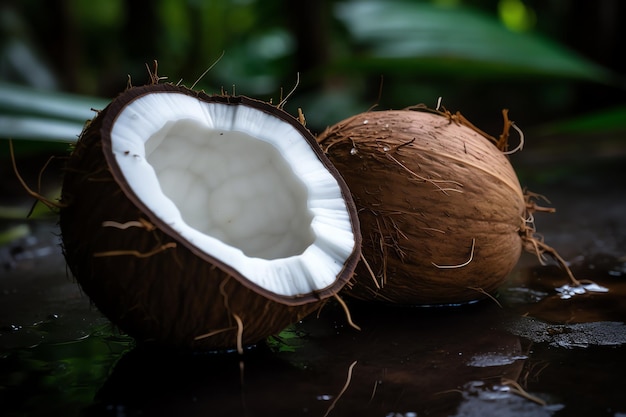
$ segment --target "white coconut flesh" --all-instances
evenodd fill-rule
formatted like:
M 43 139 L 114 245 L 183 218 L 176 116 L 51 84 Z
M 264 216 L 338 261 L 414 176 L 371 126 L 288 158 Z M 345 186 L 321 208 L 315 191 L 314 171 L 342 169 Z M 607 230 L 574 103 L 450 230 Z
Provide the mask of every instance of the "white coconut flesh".
M 309 143 L 293 125 L 274 115 L 249 106 L 205 102 L 181 93 L 160 92 L 141 96 L 124 107 L 116 118 L 111 131 L 111 148 L 121 172 L 133 193 L 156 216 L 171 227 L 178 235 L 199 250 L 231 267 L 253 283 L 275 294 L 295 297 L 321 290 L 334 284 L 356 244 L 349 213 L 339 184 L 319 159 Z

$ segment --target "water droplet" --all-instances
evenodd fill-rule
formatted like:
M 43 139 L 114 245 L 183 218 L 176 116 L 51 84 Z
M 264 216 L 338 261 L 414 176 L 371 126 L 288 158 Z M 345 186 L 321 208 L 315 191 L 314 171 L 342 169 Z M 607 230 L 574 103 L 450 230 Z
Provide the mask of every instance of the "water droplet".
M 383 127 L 388 128 L 389 126 L 389 124 L 385 124 L 385 126 Z
M 609 292 L 608 288 L 603 287 L 596 284 L 586 284 L 579 286 L 571 286 L 566 284 L 562 286 L 554 289 L 560 294 L 560 299 L 569 299 L 575 295 L 584 294 L 588 292 Z
M 366 124 L 368 124 L 368 120 L 364 120 L 363 122 L 364 126 Z
M 316 398 L 321 401 L 328 401 L 332 399 L 332 396 L 327 394 L 323 394 L 325 395 L 318 395 Z
M 467 384 L 470 389 L 472 388 L 476 388 L 485 386 L 485 385 L 484 381 L 471 381 Z
M 356 155 L 358 153 L 357 149 L 353 147 L 352 149 L 351 147 L 350 154 L 352 155 Z
M 386 152 L 390 150 L 390 147 L 388 146 L 384 146 L 383 148 L 383 152 L 384 151 Z
M 591 284 L 587 284 L 583 285 L 586 291 L 595 292 L 600 292 L 602 293 L 607 292 L 610 290 L 608 288 L 600 286 L 600 285 L 593 283 Z
M 22 327 L 21 325 L 11 324 L 7 326 L 7 330 L 14 332 L 18 331 L 22 329 Z

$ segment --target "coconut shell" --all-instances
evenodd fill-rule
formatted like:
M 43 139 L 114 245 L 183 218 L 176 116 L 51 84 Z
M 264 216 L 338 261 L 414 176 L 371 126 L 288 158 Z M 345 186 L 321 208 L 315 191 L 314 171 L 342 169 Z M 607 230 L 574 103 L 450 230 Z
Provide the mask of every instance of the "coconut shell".
M 135 97 L 155 90 L 182 92 L 203 99 L 237 104 L 243 101 L 253 103 L 251 98 L 212 96 L 171 85 L 157 85 L 127 90 L 102 111 L 87 125 L 68 160 L 64 177 L 60 214 L 63 250 L 70 270 L 84 291 L 100 311 L 122 330 L 141 342 L 152 342 L 173 347 L 211 349 L 229 349 L 255 343 L 300 320 L 323 305 L 327 298 L 337 293 L 350 277 L 358 260 L 358 223 L 355 216 L 355 237 L 357 241 L 355 252 L 347 262 L 336 284 L 322 291 L 290 300 L 273 296 L 248 282 L 229 266 L 198 252 L 189 242 L 182 241 L 167 225 L 146 210 L 128 190 L 117 169 L 112 166 L 106 154 L 110 146 L 107 135 L 119 109 Z M 325 165 L 337 173 L 318 148 L 312 135 L 307 133 Z M 102 227 L 108 222 L 126 223 L 134 220 L 133 227 Z M 263 102 L 266 110 L 279 113 L 280 109 Z M 302 125 L 294 118 L 291 122 L 304 132 Z
M 501 285 L 518 261 L 523 245 L 520 231 L 524 229 L 526 203 L 517 176 L 506 155 L 484 136 L 472 128 L 456 123 L 450 116 L 433 112 L 404 110 L 369 112 L 357 115 L 328 128 L 318 137 L 318 141 L 349 186 L 357 206 L 363 239 L 362 250 L 363 258 L 351 283 L 343 290 L 356 298 L 406 304 L 456 304 L 483 298 Z

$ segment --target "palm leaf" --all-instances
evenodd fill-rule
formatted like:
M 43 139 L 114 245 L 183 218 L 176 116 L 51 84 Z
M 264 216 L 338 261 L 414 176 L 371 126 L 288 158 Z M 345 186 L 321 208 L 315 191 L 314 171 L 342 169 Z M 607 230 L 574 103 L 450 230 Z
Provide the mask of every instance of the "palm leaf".
M 360 53 L 347 56 L 341 63 L 344 67 L 362 70 L 417 71 L 421 74 L 462 77 L 526 77 L 531 76 L 572 78 L 607 83 L 611 75 L 607 70 L 536 34 L 510 31 L 493 17 L 466 7 L 442 7 L 427 3 L 402 1 L 361 0 L 337 3 L 334 14 L 346 27 Z
M 0 139 L 26 139 L 38 141 L 69 142 L 75 141 L 82 130 L 85 122 L 94 116 L 94 109 L 102 109 L 108 103 L 102 99 L 64 93 L 46 91 L 4 83 L 0 83 Z

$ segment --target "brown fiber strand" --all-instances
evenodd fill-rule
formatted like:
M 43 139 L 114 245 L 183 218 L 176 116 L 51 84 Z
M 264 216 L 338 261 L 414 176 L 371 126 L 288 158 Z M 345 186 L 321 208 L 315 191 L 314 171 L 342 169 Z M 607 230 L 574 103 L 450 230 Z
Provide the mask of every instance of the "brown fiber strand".
M 513 191 L 514 193 L 519 194 L 519 184 L 517 178 L 515 178 L 515 182 L 511 183 L 512 178 L 504 178 L 490 171 L 491 166 L 481 163 L 473 162 L 465 160 L 451 154 L 447 153 L 441 153 L 441 152 L 436 155 L 442 158 L 445 158 L 453 162 L 463 163 L 465 165 L 469 168 L 482 171 L 486 174 L 491 175 L 503 183 Z M 429 151 L 426 149 L 420 149 L 418 150 L 424 154 L 428 154 Z
M 408 168 L 403 164 L 395 158 L 389 154 L 386 154 L 386 157 L 391 160 L 397 164 L 406 171 L 418 179 L 432 184 L 440 191 L 447 195 L 447 191 L 453 191 L 462 193 L 463 191 L 458 189 L 448 188 L 444 188 L 440 187 L 437 183 L 452 183 L 460 187 L 463 187 L 463 185 L 455 181 L 439 180 L 434 180 L 423 177 L 417 174 Z
M 171 242 L 160 246 L 151 251 L 143 253 L 136 250 L 117 250 L 101 252 L 97 252 L 93 254 L 93 257 L 123 256 L 129 255 L 134 256 L 138 258 L 145 258 L 153 256 L 168 249 L 173 248 L 177 246 L 175 242 Z
M 448 118 L 448 120 L 453 121 L 458 125 L 466 127 L 472 130 L 496 145 L 497 149 L 501 151 L 504 156 L 522 149 L 524 142 L 524 135 L 520 128 L 515 125 L 508 117 L 508 109 L 503 109 L 502 113 L 504 121 L 503 132 L 498 139 L 488 134 L 474 125 L 459 112 L 453 114 L 444 108 L 444 111 L 434 111 L 422 105 L 418 105 L 408 109 L 416 110 L 428 113 L 433 113 Z M 512 126 L 520 134 L 520 144 L 512 152 L 507 152 L 509 132 Z M 480 165 L 473 165 L 474 168 L 480 169 L 484 169 L 484 167 Z M 453 155 L 445 155 L 446 158 L 454 159 Z M 515 190 L 516 186 L 511 188 Z
M 361 255 L 361 259 L 366 267 L 374 283 L 378 289 L 380 289 L 380 285 L 378 283 L 376 279 L 376 277 L 373 271 L 369 265 L 362 253 Z
M 374 383 L 373 389 L 369 400 L 370 402 L 374 399 L 377 389 L 377 385 L 378 387 L 379 382 L 377 379 Z
M 299 122 L 304 126 L 306 126 L 306 119 L 303 112 L 301 108 L 298 108 L 298 117 L 297 117 Z
M 18 180 L 22 186 L 28 194 L 44 204 L 50 209 L 58 209 L 64 207 L 64 205 L 60 203 L 51 201 L 40 194 L 32 190 L 26 183 L 18 171 L 14 153 L 13 140 L 9 139 L 10 154 L 13 170 Z
M 347 305 L 341 298 L 338 294 L 334 294 L 334 297 L 344 310 L 344 311 L 346 315 L 346 319 L 349 325 L 357 330 L 361 330 L 361 328 L 353 322 Z
M 212 331 L 198 336 L 194 337 L 194 340 L 199 340 L 207 338 L 221 333 L 235 329 L 237 327 L 231 327 Z
M 558 253 L 554 248 L 537 239 L 530 237 L 529 239 L 532 244 L 535 248 L 535 252 L 539 258 L 545 253 L 551 256 L 566 272 L 571 282 L 575 286 L 579 286 L 583 283 L 577 279 L 575 277 L 566 262 Z M 592 281 L 586 280 L 583 282 L 592 283 Z
M 484 290 L 484 289 L 476 287 L 468 287 L 468 288 L 477 292 L 485 296 L 493 301 L 501 308 L 503 308 L 500 302 L 492 295 Z
M 439 265 L 433 262 L 431 262 L 433 266 L 434 266 L 440 269 L 453 269 L 465 267 L 471 263 L 474 257 L 475 241 L 474 237 L 472 240 L 471 250 L 470 255 L 468 260 L 460 264 L 454 265 Z
M 377 228 L 379 235 L 378 243 L 379 245 L 380 253 L 382 261 L 382 272 L 383 276 L 382 278 L 380 287 L 383 287 L 387 282 L 387 247 L 385 243 L 385 235 L 381 227 L 379 219 L 377 214 L 376 222 Z M 389 237 L 393 240 L 393 236 Z M 378 285 L 375 286 L 379 287 Z
M 534 252 L 542 266 L 544 263 L 544 254 L 547 254 L 555 260 L 566 272 L 571 282 L 574 286 L 579 286 L 583 283 L 574 277 L 573 273 L 565 261 L 554 248 L 546 244 L 541 237 L 537 235 L 533 215 L 534 212 L 555 212 L 553 208 L 538 206 L 533 198 L 541 198 L 548 202 L 547 198 L 539 194 L 533 193 L 525 190 L 524 195 L 526 206 L 526 218 L 520 231 L 520 235 L 524 244 L 525 249 L 529 252 Z M 592 283 L 592 281 L 586 280 L 583 282 Z
M 508 117 L 508 109 L 502 109 L 503 123 L 503 131 L 499 138 L 496 138 L 477 127 L 466 118 L 458 111 L 453 114 L 442 106 L 442 110 L 439 112 L 439 102 L 438 104 L 437 110 L 434 111 L 435 113 L 445 117 L 459 125 L 469 128 L 490 141 L 497 147 L 497 149 L 503 152 L 507 151 L 508 145 L 508 141 L 510 129 L 513 124 Z M 412 110 L 417 110 L 433 112 L 433 111 L 422 106 Z
M 241 356 L 243 353 L 243 332 L 244 328 L 242 320 L 236 313 L 232 313 L 232 315 L 237 323 L 237 339 L 236 341 L 237 351 Z
M 154 59 L 153 63 L 154 69 L 155 70 L 151 71 L 148 64 L 147 63 L 145 64 L 150 78 L 151 84 L 157 84 L 161 81 L 167 79 L 169 77 L 162 77 L 158 76 L 158 61 Z
M 538 397 L 530 394 L 519 385 L 516 381 L 506 378 L 502 378 L 501 383 L 504 385 L 511 386 L 510 391 L 513 393 L 542 406 L 546 405 L 545 401 Z
M 229 299 L 228 294 L 226 291 L 225 287 L 229 280 L 230 279 L 225 279 L 220 283 L 219 288 L 219 292 L 223 300 L 224 309 L 228 312 L 230 313 Z
M 278 103 L 277 108 L 282 109 L 291 95 L 295 92 L 300 82 L 300 75 L 298 71 L 296 74 L 296 82 L 294 86 L 286 96 L 280 100 L 279 105 Z
M 42 178 L 43 174 L 47 168 L 51 161 L 55 159 L 55 156 L 50 156 L 46 162 L 41 169 L 38 175 L 37 187 L 38 193 L 41 193 L 42 183 Z
M 222 51 L 222 52 L 218 58 L 205 70 L 191 86 L 192 91 L 195 87 L 210 70 L 215 67 L 215 66 L 224 56 L 226 51 Z
M 141 218 L 137 221 L 130 221 L 123 223 L 112 221 L 104 221 L 102 224 L 103 227 L 111 227 L 124 230 L 133 227 L 145 228 L 147 231 L 151 231 L 157 228 L 153 224 L 144 219 Z
M 240 381 L 240 385 L 243 389 L 244 385 L 244 376 L 245 364 L 243 360 L 240 360 L 239 363 Z M 241 400 L 243 405 L 245 406 L 245 400 L 244 391 L 242 388 L 241 393 Z
M 506 155 L 510 155 L 522 150 L 525 142 L 525 139 L 523 131 L 513 123 L 511 123 L 511 127 L 513 127 L 518 133 L 519 137 L 520 137 L 518 146 L 511 150 L 505 151 L 502 152 Z
M 335 406 L 339 400 L 348 388 L 351 382 L 352 374 L 353 369 L 357 363 L 357 361 L 355 361 L 349 366 L 346 381 L 343 387 L 337 396 L 326 411 L 323 417 L 327 417 Z

